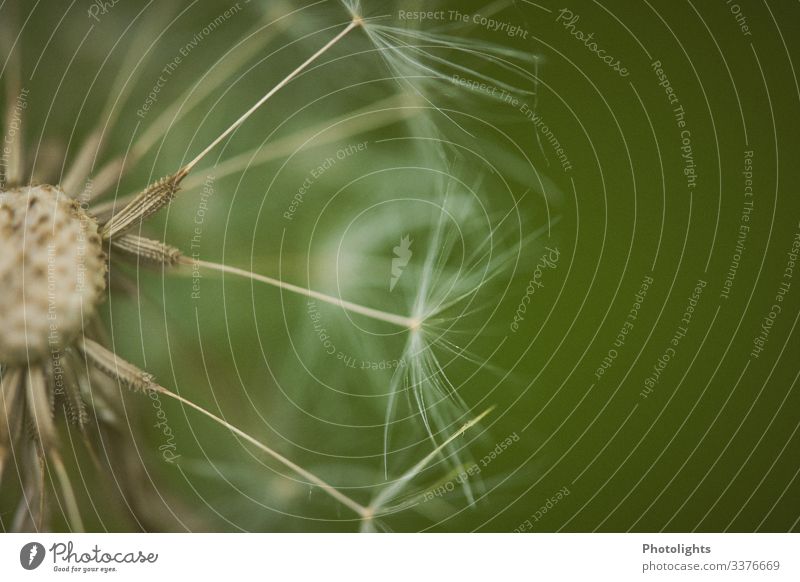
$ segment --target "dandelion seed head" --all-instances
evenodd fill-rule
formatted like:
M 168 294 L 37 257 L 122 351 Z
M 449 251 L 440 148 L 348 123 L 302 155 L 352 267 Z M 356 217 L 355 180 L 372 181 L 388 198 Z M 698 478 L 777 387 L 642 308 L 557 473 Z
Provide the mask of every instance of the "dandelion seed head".
M 0 191 L 0 234 L 4 241 L 4 250 L 0 257 L 0 278 L 3 288 L 0 300 L 0 362 L 6 365 L 25 363 L 42 359 L 50 352 L 59 350 L 80 333 L 85 320 L 91 317 L 105 289 L 106 263 L 97 224 L 80 206 L 55 187 L 43 185 Z
M 352 21 L 340 24 L 329 39 L 262 96 L 180 170 L 119 201 L 101 201 L 111 195 L 113 183 L 143 159 L 181 116 L 185 99 L 168 108 L 131 147 L 131 158 L 117 152 L 106 163 L 100 136 L 114 125 L 116 114 L 102 117 L 60 180 L 64 187 L 38 186 L 0 190 L 0 235 L 6 246 L 0 260 L 0 385 L 9 438 L 25 461 L 17 467 L 22 487 L 34 495 L 21 501 L 12 529 L 41 529 L 48 519 L 43 465 L 51 462 L 61 490 L 55 501 L 64 503 L 70 528 L 82 530 L 80 511 L 58 451 L 66 450 L 56 415 L 63 408 L 69 421 L 81 428 L 89 447 L 114 433 L 109 456 L 134 466 L 142 457 L 118 436 L 128 412 L 120 410 L 117 388 L 165 396 L 211 419 L 359 516 L 366 529 L 389 529 L 377 519 L 384 507 L 426 467 L 441 456 L 452 468 L 465 466 L 467 444 L 455 440 L 466 428 L 464 421 L 473 416 L 451 367 L 452 360 L 462 358 L 483 367 L 489 358 L 470 353 L 458 338 L 467 316 L 483 308 L 473 300 L 499 272 L 505 258 L 494 253 L 494 239 L 499 227 L 472 189 L 452 193 L 451 184 L 424 182 L 422 192 L 399 192 L 404 208 L 386 204 L 384 213 L 353 237 L 360 251 L 353 255 L 335 256 L 310 271 L 316 280 L 329 274 L 337 279 L 323 290 L 272 277 L 186 255 L 166 243 L 133 232 L 172 202 L 183 180 L 243 125 L 253 113 L 305 73 L 323 74 L 316 61 L 344 39 L 369 38 L 382 70 L 380 80 L 401 88 L 402 107 L 375 107 L 405 122 L 418 141 L 414 152 L 426 154 L 424 167 L 440 165 L 433 173 L 448 177 L 453 167 L 447 140 L 434 121 L 461 128 L 462 118 L 440 100 L 452 98 L 457 76 L 518 90 L 486 72 L 487 65 L 526 80 L 527 70 L 511 62 L 529 56 L 479 41 L 384 24 L 392 19 L 357 0 L 341 0 Z M 399 437 L 416 445 L 433 443 L 433 450 L 367 507 L 219 416 L 158 384 L 154 376 L 121 358 L 94 314 L 106 290 L 106 275 L 111 260 L 155 264 L 164 270 L 209 271 L 242 277 L 345 311 L 366 352 L 387 355 L 403 363 L 392 376 L 374 372 L 376 396 L 390 395 L 386 413 L 385 449 L 391 426 L 399 419 L 393 404 L 402 397 L 409 402 L 408 418 L 419 425 Z M 12 147 L 19 163 L 4 175 L 7 185 L 45 177 L 29 171 L 20 142 Z M 117 482 L 126 498 L 144 490 L 142 477 L 133 466 Z M 86 193 L 92 208 L 88 211 L 67 196 L 83 184 L 93 185 Z M 109 103 L 125 112 L 125 91 L 111 90 Z M 375 284 L 353 274 L 361 265 L 372 272 Z M 290 143 L 307 144 L 309 132 L 300 132 Z M 131 509 L 137 522 L 147 512 L 138 507 Z M 0 437 L 0 477 L 6 459 Z M 120 79 L 136 83 L 123 66 Z M 471 484 L 464 483 L 466 496 L 472 501 Z M 236 161 L 226 172 L 244 168 Z M 135 46 L 130 49 L 131 58 L 140 58 Z M 288 498 L 277 485 L 272 493 Z M 202 102 L 203 93 L 188 92 Z M 466 88 L 457 98 L 472 95 Z

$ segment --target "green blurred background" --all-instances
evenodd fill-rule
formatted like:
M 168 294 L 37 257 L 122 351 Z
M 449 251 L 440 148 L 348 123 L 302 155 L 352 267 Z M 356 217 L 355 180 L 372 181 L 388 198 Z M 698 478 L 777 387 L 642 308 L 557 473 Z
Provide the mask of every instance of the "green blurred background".
M 471 410 L 444 434 L 493 405 L 491 416 L 457 441 L 480 466 L 474 504 L 455 486 L 426 502 L 424 494 L 453 481 L 452 468 L 438 461 L 416 478 L 409 492 L 423 493 L 423 501 L 382 521 L 394 531 L 785 531 L 798 529 L 798 407 L 800 272 L 786 271 L 800 230 L 797 57 L 800 10 L 790 2 L 572 2 L 367 2 L 364 16 L 389 15 L 378 23 L 517 50 L 491 62 L 458 48 L 429 48 L 445 75 L 520 88 L 514 103 L 492 99 L 419 68 L 417 79 L 398 83 L 376 47 L 358 29 L 242 126 L 198 171 L 200 183 L 147 226 L 145 232 L 192 253 L 193 235 L 201 258 L 235 265 L 392 312 L 407 313 L 418 289 L 448 174 L 460 182 L 458 245 L 436 284 L 448 285 L 460 260 L 491 238 L 493 253 L 511 257 L 477 292 L 468 314 L 442 322 L 449 342 L 469 349 L 469 359 L 435 347 L 443 371 Z M 205 272 L 194 298 L 192 276 L 118 266 L 132 277 L 134 293 L 112 294 L 104 313 L 118 353 L 154 373 L 162 384 L 216 412 L 364 503 L 384 485 L 383 430 L 392 369 L 360 369 L 360 362 L 394 362 L 402 356 L 404 334 L 329 306 L 318 307 L 329 338 L 343 358 L 328 354 L 300 296 Z M 251 42 L 264 46 L 165 132 L 165 137 L 117 185 L 121 196 L 175 170 L 348 22 L 349 16 L 340 3 L 244 2 L 184 57 L 143 119 L 137 113 L 168 63 L 210 23 L 237 4 L 217 1 L 163 5 L 120 2 L 92 19 L 90 2 L 18 2 L 26 87 L 30 90 L 26 136 L 41 168 L 52 157 L 56 176 L 119 93 L 120 72 L 137 71 L 106 140 L 106 159 L 126 151 L 137 136 L 192 87 L 200 88 Z M 131 435 L 153 480 L 152 504 L 168 530 L 356 531 L 359 525 L 344 508 L 193 411 L 162 402 L 175 438 L 177 464 L 163 461 L 152 403 L 140 395 L 128 395 Z M 432 449 L 418 416 L 402 395 L 388 461 L 388 478 L 395 478 Z M 92 529 L 137 529 L 110 488 L 99 490 L 89 472 L 80 491 Z M 293 146 L 270 161 L 219 178 L 220 164 L 244 152 L 268 150 L 283 138 Z M 393 248 L 406 233 L 414 239 L 414 254 L 398 289 L 388 289 Z M 517 330 L 510 326 L 547 247 L 559 250 L 558 263 L 544 270 Z M 283 216 L 310 173 L 332 156 L 337 162 L 312 182 L 291 220 Z M 377 120 L 386 103 L 413 107 L 406 119 Z M 443 11 L 442 19 L 422 21 L 400 15 L 418 10 Z M 705 283 L 688 324 L 681 323 L 699 280 Z M 622 76 L 593 52 L 595 45 L 626 69 Z M 635 320 L 628 317 L 644 282 L 652 278 Z M 752 354 L 766 317 L 769 330 L 763 352 Z M 342 148 L 366 142 L 363 152 L 336 158 Z M 356 134 L 355 120 L 372 119 L 375 127 Z M 3 486 L 1 510 L 11 511 L 10 488 Z M 682 105 L 686 126 L 679 127 L 674 109 Z M 677 101 L 670 104 L 663 82 L 666 77 Z M 130 61 L 132 47 L 144 47 L 147 53 Z M 483 462 L 509 436 L 512 443 Z

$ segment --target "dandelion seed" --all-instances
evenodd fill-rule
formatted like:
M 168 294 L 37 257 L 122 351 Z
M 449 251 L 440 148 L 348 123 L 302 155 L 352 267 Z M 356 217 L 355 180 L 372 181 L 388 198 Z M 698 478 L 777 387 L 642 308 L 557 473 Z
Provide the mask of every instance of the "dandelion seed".
M 417 329 L 421 323 L 416 319 L 379 310 L 361 305 L 303 287 L 234 267 L 184 257 L 179 260 L 180 263 L 188 266 L 199 267 L 235 275 L 263 283 L 301 295 L 317 299 L 342 308 L 346 310 L 375 320 L 382 321 L 408 329 Z
M 439 104 L 443 87 L 458 87 L 483 82 L 490 89 L 476 95 L 502 100 L 504 94 L 534 95 L 536 91 L 523 89 L 518 86 L 504 82 L 496 77 L 482 73 L 475 67 L 462 65 L 447 55 L 455 53 L 467 56 L 471 62 L 483 62 L 497 66 L 511 73 L 519 79 L 536 85 L 537 80 L 520 62 L 527 66 L 531 59 L 529 54 L 489 43 L 384 24 L 388 18 L 385 14 L 365 19 L 363 15 L 363 4 L 357 0 L 341 0 L 354 19 L 360 18 L 367 36 L 395 78 L 398 84 L 427 104 L 450 123 L 468 135 L 473 135 Z M 465 92 L 461 91 L 458 95 L 463 98 Z M 432 131 L 437 132 L 434 125 Z
M 376 494 L 372 501 L 366 509 L 368 517 L 362 527 L 362 531 L 368 531 L 372 526 L 369 522 L 384 513 L 392 513 L 392 509 L 387 507 L 389 503 L 396 499 L 423 470 L 450 446 L 453 442 L 479 423 L 494 410 L 489 408 L 474 418 L 469 420 L 447 438 L 432 451 L 400 476 Z
M 214 167 L 214 177 L 218 179 L 250 169 L 274 160 L 292 155 L 298 151 L 342 141 L 364 132 L 380 128 L 417 115 L 421 109 L 407 99 L 394 96 L 382 101 L 288 136 L 267 142 L 264 147 L 258 147 L 223 161 Z M 100 221 L 107 222 L 117 210 L 130 204 L 140 193 L 135 192 L 113 200 L 92 205 L 91 211 Z M 206 178 L 201 175 L 188 175 L 181 184 L 183 191 L 189 191 L 203 186 Z
M 131 148 L 127 156 L 118 156 L 103 165 L 98 171 L 92 182 L 92 190 L 89 200 L 94 200 L 105 194 L 119 178 L 124 166 L 132 166 L 144 157 L 166 133 L 168 129 L 177 123 L 201 103 L 203 99 L 230 79 L 231 74 L 264 49 L 271 35 L 288 26 L 293 11 L 277 18 L 264 23 L 267 17 L 256 23 L 252 33 L 244 38 L 240 44 L 247 43 L 240 51 L 232 49 L 221 56 L 219 60 L 211 66 L 208 72 L 160 114 L 138 138 Z

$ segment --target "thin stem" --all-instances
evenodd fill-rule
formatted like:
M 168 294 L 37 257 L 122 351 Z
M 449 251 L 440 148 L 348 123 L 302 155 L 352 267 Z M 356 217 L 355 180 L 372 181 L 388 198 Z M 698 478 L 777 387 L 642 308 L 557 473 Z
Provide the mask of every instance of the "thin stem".
M 379 493 L 367 508 L 368 514 L 373 515 L 377 514 L 385 503 L 393 498 L 436 457 L 442 450 L 472 427 L 477 424 L 492 411 L 493 406 L 466 423 L 458 430 L 394 482 Z
M 183 168 L 188 174 L 208 153 L 233 132 L 242 124 L 259 108 L 268 100 L 296 77 L 310 65 L 343 38 L 351 31 L 362 24 L 361 18 L 354 18 L 349 25 L 309 58 L 293 71 L 266 94 L 254 105 L 208 146 L 196 157 Z
M 103 227 L 101 234 L 104 240 L 110 240 L 123 234 L 137 223 L 142 222 L 172 202 L 180 187 L 182 181 L 207 154 L 248 119 L 264 103 L 352 30 L 363 23 L 356 17 L 348 26 L 274 87 L 195 158 L 175 173 L 151 184 L 132 201 L 125 206 L 119 214 L 115 214 Z
M 154 41 L 145 34 L 137 34 L 134 45 L 129 48 L 111 88 L 108 92 L 105 106 L 98 118 L 94 129 L 84 141 L 65 176 L 60 182 L 63 189 L 69 195 L 75 197 L 84 195 L 85 184 L 106 144 L 103 139 L 107 131 L 113 128 L 131 92 L 137 85 L 137 81 L 145 69 L 139 65 L 152 48 Z M 152 21 L 157 31 L 156 23 L 169 21 L 176 8 L 173 4 L 163 3 L 149 17 Z M 147 8 L 141 10 L 124 31 L 129 31 Z M 61 169 L 64 173 L 66 159 Z M 127 36 L 115 43 L 115 47 Z M 96 185 L 92 184 L 92 192 Z M 162 32 L 156 40 L 160 39 Z
M 151 388 L 190 407 L 210 418 L 272 457 L 305 479 L 319 487 L 329 495 L 358 514 L 363 519 L 370 515 L 366 508 L 341 492 L 330 484 L 290 460 L 246 433 L 200 406 L 161 386 L 151 385 Z
M 364 520 L 368 515 L 367 509 L 312 473 L 303 468 L 248 434 L 202 407 L 173 392 L 153 382 L 151 376 L 119 357 L 113 352 L 93 341 L 84 337 L 82 344 L 78 344 L 86 357 L 97 369 L 131 389 L 157 392 L 178 401 L 203 414 L 263 451 L 308 481 L 318 486 L 329 495 L 358 514 Z
M 408 105 L 407 99 L 393 96 L 384 100 L 351 113 L 345 114 L 334 120 L 327 119 L 315 126 L 267 143 L 219 163 L 214 167 L 213 174 L 217 180 L 228 175 L 283 157 L 290 156 L 306 146 L 318 147 L 339 141 L 368 131 L 386 126 L 416 114 L 420 109 Z M 200 175 L 187 178 L 183 185 L 185 191 L 202 185 L 207 177 Z
M 217 71 L 213 70 L 220 61 L 214 64 L 211 69 L 200 81 L 209 80 L 201 85 L 199 81 L 195 86 L 189 88 L 164 111 L 157 118 L 152 124 L 137 140 L 132 149 L 131 153 L 134 160 L 138 160 L 153 147 L 169 128 L 193 109 L 206 97 L 231 78 L 232 74 L 253 57 L 262 51 L 271 37 L 265 34 L 252 42 L 251 46 L 245 47 L 225 60 Z M 252 36 L 261 30 L 264 21 L 257 23 Z M 273 33 L 278 34 L 286 24 L 281 17 L 280 22 L 281 27 Z M 189 106 L 184 106 L 191 98 L 192 102 Z
M 110 189 L 118 180 L 123 166 L 130 166 L 137 163 L 158 141 L 177 122 L 196 107 L 201 101 L 229 79 L 234 72 L 264 48 L 269 39 L 269 35 L 262 35 L 247 47 L 232 54 L 229 50 L 198 83 L 188 89 L 155 119 L 148 129 L 139 137 L 126 155 L 117 157 L 105 163 L 96 174 L 92 184 L 92 191 L 89 196 L 90 201 L 97 199 Z M 263 21 L 258 21 L 248 39 L 262 29 Z M 279 22 L 284 27 L 284 16 L 266 26 Z
M 213 167 L 213 179 L 218 180 L 224 177 L 268 162 L 283 157 L 289 156 L 306 147 L 318 147 L 339 141 L 370 130 L 386 126 L 417 114 L 421 110 L 403 98 L 391 97 L 353 113 L 344 115 L 333 121 L 327 120 L 314 127 L 300 131 L 268 143 L 265 147 L 259 146 L 222 162 Z M 91 212 L 102 223 L 110 219 L 113 214 L 123 208 L 138 196 L 140 192 L 134 192 L 115 199 L 96 204 L 91 207 Z M 204 185 L 208 177 L 202 174 L 196 174 L 187 177 L 181 185 L 183 191 L 188 191 Z M 93 185 L 96 190 L 99 177 Z
M 367 307 L 329 295 L 259 274 L 235 267 L 205 261 L 187 257 L 183 257 L 179 260 L 181 264 L 204 268 L 243 277 L 260 282 L 295 293 L 306 296 L 337 306 L 354 313 L 396 325 L 400 327 L 412 330 L 418 329 L 422 322 L 418 319 L 399 315 Z

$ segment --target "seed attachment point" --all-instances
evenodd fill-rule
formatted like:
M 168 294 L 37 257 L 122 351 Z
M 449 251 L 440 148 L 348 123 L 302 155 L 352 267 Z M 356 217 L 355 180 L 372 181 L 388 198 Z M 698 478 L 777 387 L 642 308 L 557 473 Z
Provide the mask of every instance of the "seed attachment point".
M 103 227 L 101 233 L 104 240 L 111 240 L 119 237 L 172 202 L 180 188 L 181 181 L 188 175 L 188 170 L 182 170 L 175 174 L 161 179 L 150 185 L 119 212 L 115 214 Z

